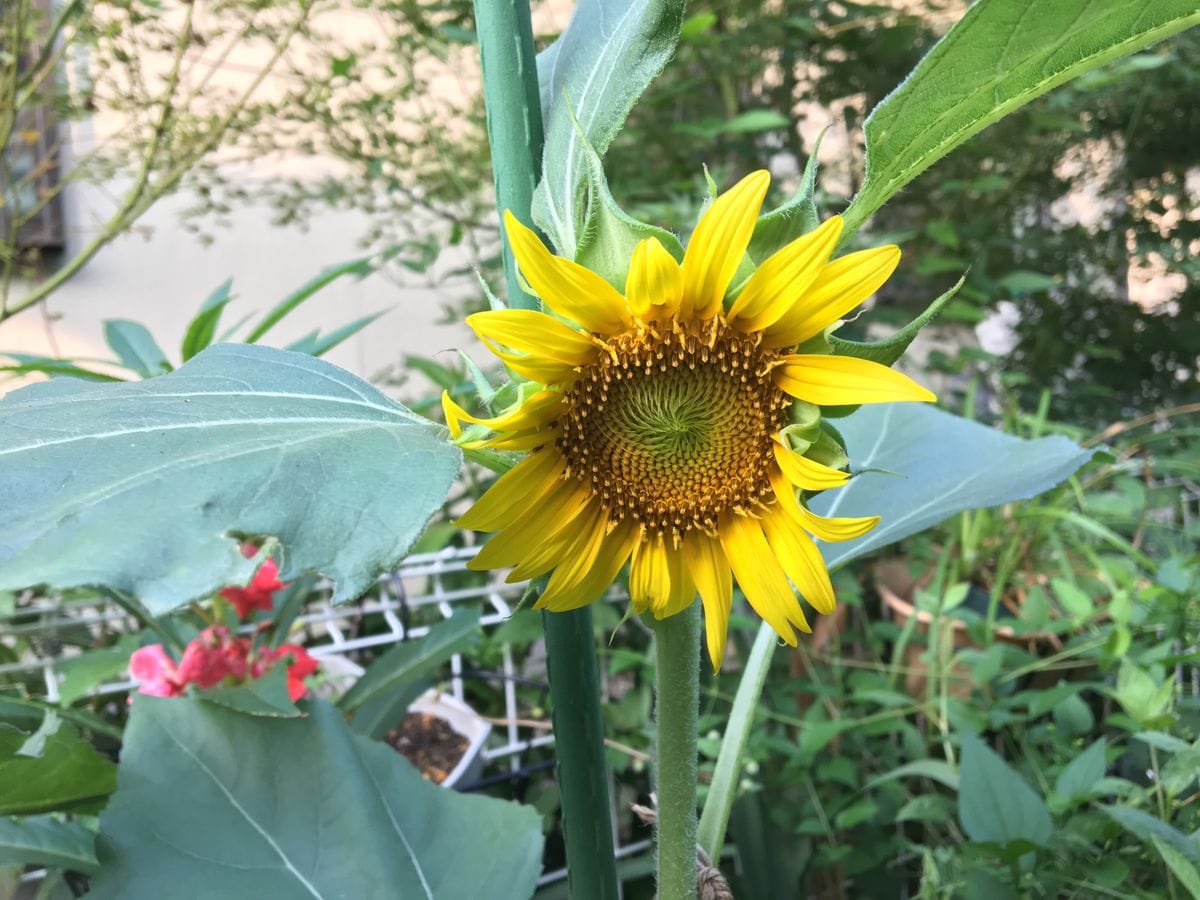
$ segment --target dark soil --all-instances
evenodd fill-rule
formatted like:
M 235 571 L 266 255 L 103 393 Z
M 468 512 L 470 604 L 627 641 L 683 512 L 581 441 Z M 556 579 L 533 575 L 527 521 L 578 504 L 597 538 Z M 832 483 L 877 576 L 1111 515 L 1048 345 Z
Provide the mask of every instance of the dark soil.
M 401 723 L 387 735 L 386 741 L 413 764 L 427 780 L 440 784 L 456 766 L 469 746 L 469 740 L 457 732 L 444 720 L 431 714 L 422 712 L 409 712 Z

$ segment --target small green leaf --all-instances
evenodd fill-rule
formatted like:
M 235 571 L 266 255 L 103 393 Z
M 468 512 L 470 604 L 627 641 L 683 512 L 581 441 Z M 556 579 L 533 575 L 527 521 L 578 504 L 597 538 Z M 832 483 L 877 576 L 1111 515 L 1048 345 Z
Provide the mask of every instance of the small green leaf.
M 288 295 L 269 311 L 245 338 L 245 343 L 252 344 L 258 341 L 279 322 L 319 291 L 334 281 L 345 276 L 352 275 L 359 279 L 369 276 L 374 270 L 369 257 L 363 257 L 326 268 Z
M 921 777 L 936 781 L 956 791 L 959 789 L 960 775 L 950 764 L 942 760 L 924 759 L 907 763 L 869 781 L 863 788 L 868 790 L 888 781 L 905 777 Z
M 1021 841 L 1045 848 L 1053 835 L 1054 827 L 1044 802 L 1022 777 L 1013 770 L 975 735 L 966 732 L 963 737 L 959 798 L 959 817 L 965 832 L 973 841 L 1006 845 Z
M 925 227 L 925 233 L 930 237 L 947 248 L 956 249 L 960 246 L 960 240 L 956 229 L 952 222 L 946 219 L 931 221 Z
M 1174 684 L 1172 679 L 1165 679 L 1160 683 L 1156 682 L 1151 675 L 1126 658 L 1122 660 L 1113 694 L 1128 715 L 1147 728 L 1153 728 L 1157 720 L 1169 710 L 1174 696 Z
M 1080 736 L 1090 733 L 1095 725 L 1095 717 L 1087 703 L 1077 694 L 1072 694 L 1054 707 L 1053 712 L 1054 721 L 1067 735 Z
M 287 349 L 317 357 L 323 356 L 330 351 L 377 320 L 390 311 L 385 309 L 356 319 L 322 336 L 319 332 L 315 332 L 303 339 L 288 346 Z
M 757 109 L 740 113 L 721 125 L 720 132 L 730 134 L 755 133 L 791 127 L 791 120 L 786 116 L 774 110 L 764 109 Z
M 940 794 L 922 794 L 911 799 L 896 813 L 895 822 L 902 822 L 910 821 L 931 823 L 948 821 L 953 812 L 955 804 L 951 798 Z
M 998 283 L 1006 291 L 1011 294 L 1027 294 L 1040 293 L 1059 286 L 1058 280 L 1050 276 L 1028 271 L 1016 271 L 1002 277 Z
M 47 740 L 56 734 L 62 722 L 55 710 L 46 710 L 38 728 L 16 751 L 16 755 L 31 758 L 40 758 L 44 753 Z
M 19 375 L 23 374 L 40 373 L 52 376 L 63 376 L 98 382 L 124 382 L 123 378 L 85 368 L 72 361 L 36 355 L 5 351 L 0 355 L 14 361 L 15 364 L 0 366 L 0 371 Z
M 232 279 L 226 279 L 204 302 L 200 310 L 189 324 L 181 345 L 181 355 L 184 362 L 192 358 L 212 344 L 223 310 L 231 299 Z
M 116 768 L 109 760 L 99 755 L 89 743 L 81 740 L 73 727 L 64 723 L 48 736 L 40 756 L 34 757 L 17 755 L 28 739 L 29 735 L 0 722 L 0 815 L 34 814 L 72 808 L 99 801 L 113 791 L 116 785 Z
M 966 582 L 960 582 L 949 586 L 946 590 L 942 599 L 941 608 L 942 612 L 948 612 L 954 610 L 965 601 L 971 589 L 971 585 Z
M 99 866 L 95 854 L 95 835 L 85 827 L 77 823 L 64 821 L 49 815 L 18 818 L 0 817 L 0 865 L 40 865 L 87 873 L 93 872 Z
M 137 648 L 136 637 L 131 635 L 120 641 L 116 647 L 90 650 L 61 662 L 58 669 L 64 676 L 59 685 L 59 703 L 69 706 L 105 681 L 119 677 L 126 671 L 131 653 Z
M 1055 783 L 1055 791 L 1063 797 L 1075 799 L 1090 795 L 1092 789 L 1104 775 L 1107 763 L 1106 753 L 1107 749 L 1106 740 L 1102 737 L 1094 742 L 1062 769 Z
M 680 40 L 692 40 L 709 32 L 719 22 L 716 14 L 710 11 L 705 11 L 690 16 L 683 21 L 680 30 Z
M 381 692 L 399 690 L 454 654 L 463 650 L 478 640 L 480 615 L 477 609 L 459 608 L 451 618 L 432 627 L 424 637 L 396 645 L 372 663 L 354 686 L 344 695 L 339 704 L 342 709 L 349 712 Z
M 1190 750 L 1192 745 L 1176 736 L 1162 732 L 1154 731 L 1141 731 L 1134 734 L 1134 738 L 1142 741 L 1148 745 L 1170 753 L 1178 753 Z
M 965 283 L 965 275 L 948 290 L 931 302 L 924 311 L 896 333 L 885 339 L 872 343 L 857 342 L 841 339 L 834 333 L 829 336 L 829 340 L 835 354 L 863 359 L 889 366 L 898 361 L 923 327 L 930 322 Z
M 1059 603 L 1068 614 L 1074 624 L 1079 625 L 1090 619 L 1095 611 L 1095 606 L 1091 597 L 1075 584 L 1063 578 L 1056 577 L 1051 579 L 1051 586 L 1055 596 Z
M 1028 591 L 1020 609 L 1020 616 L 1023 623 L 1031 630 L 1036 631 L 1044 629 L 1050 622 L 1050 610 L 1048 597 L 1044 588 L 1038 584 L 1033 584 Z
M 646 238 L 656 238 L 676 260 L 682 260 L 683 249 L 677 237 L 664 229 L 637 220 L 621 209 L 610 192 L 601 159 L 584 136 L 580 134 L 579 139 L 586 166 L 586 187 L 587 197 L 586 226 L 580 243 L 576 261 L 600 275 L 620 292 L 624 292 L 631 259 L 636 245 Z
M 834 818 L 834 825 L 840 829 L 851 829 L 875 817 L 879 810 L 878 804 L 869 799 L 863 799 L 840 811 Z
M 105 340 L 124 366 L 144 378 L 149 378 L 161 375 L 172 370 L 171 364 L 146 327 L 139 323 L 127 320 L 106 320 L 104 324 Z

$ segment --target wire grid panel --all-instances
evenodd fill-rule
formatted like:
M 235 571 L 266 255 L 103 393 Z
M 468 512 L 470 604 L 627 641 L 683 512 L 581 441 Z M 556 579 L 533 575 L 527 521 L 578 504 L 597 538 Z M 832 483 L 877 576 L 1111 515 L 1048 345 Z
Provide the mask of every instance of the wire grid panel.
M 463 572 L 478 548 L 465 547 L 409 556 L 399 569 L 380 578 L 371 592 L 352 604 L 331 605 L 332 583 L 319 581 L 304 612 L 296 618 L 292 629 L 305 632 L 304 647 L 315 657 L 335 657 L 424 637 L 433 626 L 408 622 L 419 611 L 436 611 L 441 621 L 450 618 L 458 606 L 482 606 L 481 627 L 494 628 L 509 619 L 528 585 L 504 583 L 501 573 L 488 573 L 483 584 L 449 588 L 446 577 Z M 56 636 L 68 630 L 87 629 L 96 641 L 140 631 L 140 624 L 123 609 L 99 596 L 69 600 L 53 597 L 32 597 L 15 612 L 27 622 L 17 625 L 0 620 L 0 642 L 12 646 L 18 637 L 26 638 L 33 649 L 17 662 L 0 665 L 0 674 L 41 673 L 48 701 L 57 702 L 65 668 L 84 650 L 59 643 Z M 515 688 L 519 675 L 510 644 L 501 644 L 504 717 L 498 724 L 502 738 L 484 749 L 485 761 L 517 773 L 522 767 L 523 752 L 553 744 L 553 733 L 524 724 Z M 463 657 L 457 653 L 450 660 L 450 692 L 463 701 Z M 90 693 L 95 696 L 119 695 L 137 686 L 135 681 L 124 679 L 101 684 Z M 620 846 L 614 817 L 617 858 L 628 858 L 650 848 L 649 840 Z M 540 886 L 565 879 L 566 869 L 544 872 L 539 881 Z M 252 624 L 242 630 L 253 633 Z
M 411 617 L 427 621 L 430 610 L 444 621 L 460 606 L 482 607 L 481 626 L 491 629 L 509 619 L 527 586 L 523 583 L 506 584 L 496 572 L 488 575 L 485 583 L 464 587 L 447 587 L 447 576 L 462 572 L 477 549 L 468 547 L 410 556 L 399 569 L 379 579 L 373 590 L 353 604 L 331 605 L 332 583 L 320 581 L 313 590 L 316 597 L 294 621 L 293 630 L 304 631 L 306 648 L 316 657 L 342 656 L 423 637 L 430 630 L 431 624 L 410 624 Z M 97 641 L 139 631 L 139 623 L 123 609 L 99 596 L 69 600 L 56 596 L 33 598 L 15 611 L 24 622 L 19 624 L 0 622 L 0 642 L 13 646 L 17 637 L 24 637 L 32 648 L 19 661 L 0 665 L 0 675 L 40 673 L 48 701 L 59 700 L 59 687 L 71 660 L 83 652 L 80 648 L 61 644 L 56 636 L 85 627 Z M 522 725 L 515 684 L 519 675 L 510 645 L 502 644 L 502 672 L 504 701 L 503 742 L 485 749 L 486 760 L 507 760 L 511 772 L 521 768 L 523 751 L 553 743 L 551 733 Z M 450 692 L 463 701 L 463 657 L 457 653 L 450 661 Z M 101 684 L 91 694 L 105 696 L 124 693 L 137 685 L 133 680 L 123 679 Z M 253 625 L 243 629 L 252 634 Z

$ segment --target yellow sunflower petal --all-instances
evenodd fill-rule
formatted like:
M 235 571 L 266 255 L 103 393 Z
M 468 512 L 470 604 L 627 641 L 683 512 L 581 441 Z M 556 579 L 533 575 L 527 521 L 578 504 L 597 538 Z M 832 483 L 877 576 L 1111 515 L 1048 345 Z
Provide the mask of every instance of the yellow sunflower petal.
M 765 330 L 764 345 L 774 348 L 794 346 L 815 336 L 862 303 L 887 281 L 900 261 L 901 253 L 897 246 L 890 245 L 856 252 L 839 258 L 826 265 L 801 298 Z
M 781 364 L 774 371 L 775 382 L 783 391 L 796 398 L 821 406 L 829 406 L 906 401 L 936 402 L 936 396 L 904 374 L 878 363 L 852 357 L 814 354 L 781 356 Z
M 670 575 L 670 589 L 666 600 L 658 607 L 653 609 L 654 617 L 660 620 L 678 613 L 690 606 L 696 597 L 696 585 L 693 577 L 687 566 L 680 547 L 670 545 L 665 548 Z
M 727 632 L 732 603 L 732 576 L 728 560 L 718 541 L 698 531 L 690 531 L 684 534 L 682 545 L 684 562 L 693 577 L 703 603 L 707 645 L 714 672 L 719 671 L 727 642 Z
M 825 517 L 814 513 L 801 503 L 797 505 L 800 524 L 815 537 L 831 543 L 842 542 L 855 539 L 869 533 L 880 521 L 880 516 L 858 517 Z
M 850 477 L 848 473 L 826 466 L 799 454 L 776 439 L 773 446 L 776 462 L 789 481 L 804 490 L 819 491 L 838 487 L 846 483 Z
M 718 196 L 701 218 L 688 242 L 682 266 L 683 288 L 680 315 L 687 317 L 711 318 L 721 310 L 725 294 L 749 244 L 771 178 L 766 170 L 759 170 L 748 175 L 728 191 Z
M 776 322 L 782 315 L 796 305 L 807 289 L 822 273 L 823 268 L 831 255 L 841 234 L 843 223 L 840 216 L 834 216 L 813 231 L 791 242 L 764 261 L 750 278 L 729 311 L 727 320 L 744 332 L 762 330 Z
M 523 225 L 510 211 L 506 210 L 504 220 L 510 245 L 522 274 L 543 302 L 557 313 L 578 323 L 590 332 L 610 334 L 624 329 L 631 319 L 623 297 L 599 275 L 567 259 L 553 255 L 533 231 Z
M 442 394 L 441 403 L 446 424 L 452 438 L 457 439 L 462 435 L 460 420 L 468 417 L 464 410 L 453 401 L 448 390 L 444 390 Z
M 603 536 L 606 519 L 602 504 L 594 498 L 569 528 L 562 529 L 553 539 L 544 541 L 525 556 L 506 578 L 506 582 L 513 583 L 530 579 L 541 575 L 560 565 L 571 565 L 578 556 L 591 554 L 591 559 L 599 549 L 599 538 Z
M 642 537 L 642 527 L 630 519 L 619 523 L 604 538 L 602 544 L 589 569 L 583 571 L 573 570 L 569 573 L 559 568 L 552 576 L 546 590 L 535 604 L 535 608 L 545 608 L 555 611 L 567 611 L 581 607 L 597 599 L 607 590 Z
M 678 310 L 683 284 L 682 273 L 678 263 L 656 238 L 650 237 L 639 242 L 633 253 L 626 283 L 626 301 L 633 314 L 644 321 L 669 318 Z
M 630 597 L 635 610 L 639 614 L 651 608 L 655 608 L 665 603 L 670 593 L 670 575 L 664 542 L 661 535 L 654 535 L 641 542 L 634 549 L 632 555 L 629 582 Z
M 454 402 L 447 392 L 443 392 L 442 405 L 451 433 L 456 437 L 462 436 L 461 420 L 482 425 L 494 431 L 516 431 L 540 427 L 554 420 L 561 412 L 563 397 L 559 391 L 541 390 L 529 396 L 517 407 L 493 418 L 476 417 L 468 413 Z
M 592 359 L 599 348 L 592 338 L 575 330 L 549 315 L 533 310 L 507 309 L 482 312 L 467 316 L 465 321 L 481 339 L 488 339 L 516 351 L 558 361 L 573 366 L 584 364 Z
M 758 520 L 735 514 L 726 514 L 719 524 L 719 535 L 733 574 L 754 610 L 790 645 L 796 646 L 797 640 L 792 625 L 810 631 L 801 609 L 784 571 L 773 554 Z
M 555 486 L 535 505 L 527 506 L 525 515 L 510 523 L 485 543 L 478 554 L 468 563 L 468 568 L 475 570 L 494 569 L 514 565 L 533 553 L 542 542 L 553 540 L 560 530 L 568 526 L 586 509 L 591 493 L 587 487 L 576 481 L 564 481 Z
M 508 352 L 503 350 L 493 342 L 484 339 L 483 342 L 488 349 L 516 373 L 534 382 L 545 385 L 554 385 L 572 382 L 578 375 L 577 366 L 543 357 Z
M 828 572 L 819 550 L 797 520 L 777 507 L 761 521 L 771 547 L 787 575 L 800 593 L 819 612 L 827 614 L 832 612 L 836 604 Z
M 501 476 L 468 511 L 456 520 L 455 524 L 461 528 L 479 531 L 497 530 L 520 518 L 562 479 L 566 463 L 559 453 L 552 449 L 531 454 Z
M 770 475 L 775 494 L 782 508 L 796 519 L 803 528 L 817 538 L 829 542 L 841 542 L 854 539 L 867 533 L 877 525 L 880 520 L 880 516 L 860 517 L 825 517 L 812 512 L 796 497 L 795 487 L 781 471 L 773 471 Z
M 559 429 L 555 427 L 548 427 L 531 430 L 527 430 L 495 437 L 484 440 L 460 444 L 464 449 L 471 450 L 485 447 L 497 450 L 518 451 L 532 450 L 542 446 L 553 443 L 560 433 Z

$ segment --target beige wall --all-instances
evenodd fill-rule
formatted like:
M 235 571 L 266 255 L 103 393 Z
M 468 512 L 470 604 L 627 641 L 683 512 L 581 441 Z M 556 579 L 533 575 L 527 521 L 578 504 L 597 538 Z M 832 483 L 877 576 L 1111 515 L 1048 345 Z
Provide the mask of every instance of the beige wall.
M 112 357 L 103 340 L 103 320 L 122 317 L 144 323 L 174 361 L 187 324 L 213 289 L 232 276 L 235 299 L 226 309 L 224 321 L 230 325 L 254 310 L 264 311 L 324 268 L 363 255 L 355 240 L 367 226 L 355 212 L 324 212 L 307 231 L 271 226 L 268 209 L 240 207 L 229 216 L 231 226 L 215 229 L 213 242 L 206 246 L 183 228 L 178 215 L 187 198 L 173 196 L 152 207 L 134 230 L 111 243 L 47 302 L 45 311 L 31 310 L 0 324 L 0 350 L 88 357 Z M 348 276 L 327 286 L 263 341 L 279 347 L 317 328 L 329 330 L 373 311 L 393 307 L 391 312 L 327 356 L 332 361 L 368 378 L 399 362 L 406 352 L 432 356 L 470 343 L 465 326 L 436 325 L 452 293 L 418 285 L 402 286 L 379 273 L 360 281 Z M 65 211 L 72 246 L 86 241 L 111 205 L 112 191 L 78 184 L 67 191 Z M 439 263 L 444 269 L 462 263 L 450 258 Z

